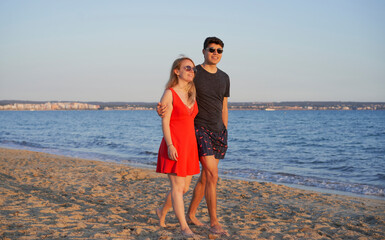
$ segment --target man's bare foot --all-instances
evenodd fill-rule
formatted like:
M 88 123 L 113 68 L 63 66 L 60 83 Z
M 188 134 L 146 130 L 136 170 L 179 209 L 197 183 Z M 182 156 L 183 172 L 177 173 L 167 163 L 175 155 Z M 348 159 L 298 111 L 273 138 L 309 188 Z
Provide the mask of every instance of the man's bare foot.
M 195 216 L 191 217 L 190 216 L 186 216 L 186 219 L 187 223 L 196 225 L 197 226 L 206 226 L 206 225 L 199 221 Z
M 210 227 L 209 231 L 215 234 L 229 236 L 228 232 L 222 228 L 218 223 L 217 225 L 215 225 L 211 227 Z
M 166 214 L 162 215 L 162 210 L 159 208 L 157 208 L 156 211 L 156 213 L 160 221 L 159 224 L 161 227 L 166 227 L 165 220 Z

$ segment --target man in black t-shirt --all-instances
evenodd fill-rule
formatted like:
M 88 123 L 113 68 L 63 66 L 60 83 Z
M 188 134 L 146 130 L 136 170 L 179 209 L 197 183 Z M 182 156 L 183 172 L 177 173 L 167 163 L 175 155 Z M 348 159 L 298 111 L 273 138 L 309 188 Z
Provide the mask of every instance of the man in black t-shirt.
M 214 73 L 212 73 L 205 69 L 202 64 L 197 66 L 197 72 L 194 81 L 197 93 L 197 101 L 199 109 L 199 112 L 195 119 L 195 126 L 202 126 L 214 132 L 219 133 L 225 128 L 224 123 L 222 118 L 223 108 L 223 102 L 225 98 L 229 97 L 229 90 L 230 84 L 228 75 L 226 73 L 219 69 Z
M 188 220 L 197 225 L 203 225 L 195 216 L 198 206 L 205 195 L 210 217 L 210 231 L 217 234 L 228 234 L 220 225 L 217 216 L 217 194 L 218 168 L 219 160 L 224 158 L 227 148 L 228 101 L 230 94 L 230 83 L 229 76 L 217 67 L 221 59 L 224 45 L 222 41 L 215 37 L 210 37 L 205 40 L 202 52 L 204 55 L 204 63 L 197 66 L 197 73 L 194 79 L 197 95 L 197 101 L 199 112 L 195 119 L 195 126 L 198 145 L 198 150 L 202 167 L 202 172 L 193 193 L 193 197 L 187 215 Z
M 196 218 L 196 212 L 201 200 L 205 197 L 210 217 L 210 232 L 217 234 L 229 234 L 220 226 L 217 216 L 217 194 L 218 168 L 219 160 L 224 158 L 227 148 L 228 101 L 230 89 L 230 83 L 229 76 L 216 66 L 221 60 L 224 44 L 220 39 L 215 37 L 209 37 L 204 41 L 204 46 L 202 51 L 204 55 L 204 63 L 197 66 L 197 72 L 194 80 L 197 96 L 196 96 L 199 112 L 195 119 L 195 126 L 199 155 L 202 166 L 202 171 L 194 190 L 193 195 L 187 215 L 187 221 L 199 226 L 205 225 Z M 157 110 L 159 115 L 162 115 L 162 108 L 159 104 Z

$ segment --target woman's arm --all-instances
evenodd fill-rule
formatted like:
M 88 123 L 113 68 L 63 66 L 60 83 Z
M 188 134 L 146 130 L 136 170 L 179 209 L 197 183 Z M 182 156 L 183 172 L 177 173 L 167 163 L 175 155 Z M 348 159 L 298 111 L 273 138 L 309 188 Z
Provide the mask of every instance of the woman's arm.
M 170 125 L 170 120 L 173 109 L 172 100 L 173 102 L 172 94 L 171 90 L 166 89 L 162 97 L 161 102 L 162 106 L 166 106 L 166 109 L 164 113 L 164 117 L 160 120 L 162 120 L 162 125 L 163 135 L 168 148 L 168 155 L 171 160 L 175 160 L 176 161 L 178 157 L 178 154 L 174 145 L 173 144 L 171 136 Z

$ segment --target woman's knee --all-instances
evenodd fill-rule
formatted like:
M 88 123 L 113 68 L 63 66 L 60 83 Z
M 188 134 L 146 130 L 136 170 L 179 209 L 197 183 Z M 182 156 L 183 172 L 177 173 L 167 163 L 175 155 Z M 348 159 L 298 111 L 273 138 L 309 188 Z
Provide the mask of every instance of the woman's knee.
M 170 174 L 169 176 L 171 184 L 171 191 L 175 193 L 179 193 L 183 194 L 184 193 L 185 183 L 186 183 L 185 179 L 177 177 L 178 176 L 172 175 Z
M 186 194 L 188 192 L 189 188 L 189 186 L 185 186 L 183 190 L 183 194 Z
M 183 194 L 186 192 L 184 192 L 185 190 L 183 185 L 181 185 L 177 184 L 179 185 L 175 185 L 172 187 L 172 191 Z

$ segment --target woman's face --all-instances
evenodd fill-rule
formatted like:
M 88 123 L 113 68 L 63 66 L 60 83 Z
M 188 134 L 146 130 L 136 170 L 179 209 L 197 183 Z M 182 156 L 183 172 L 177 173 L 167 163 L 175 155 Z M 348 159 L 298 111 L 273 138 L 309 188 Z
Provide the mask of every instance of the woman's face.
M 179 79 L 185 81 L 189 82 L 193 81 L 193 80 L 195 76 L 195 66 L 191 61 L 186 59 L 181 62 L 180 68 L 175 70 L 175 72 L 179 77 Z

